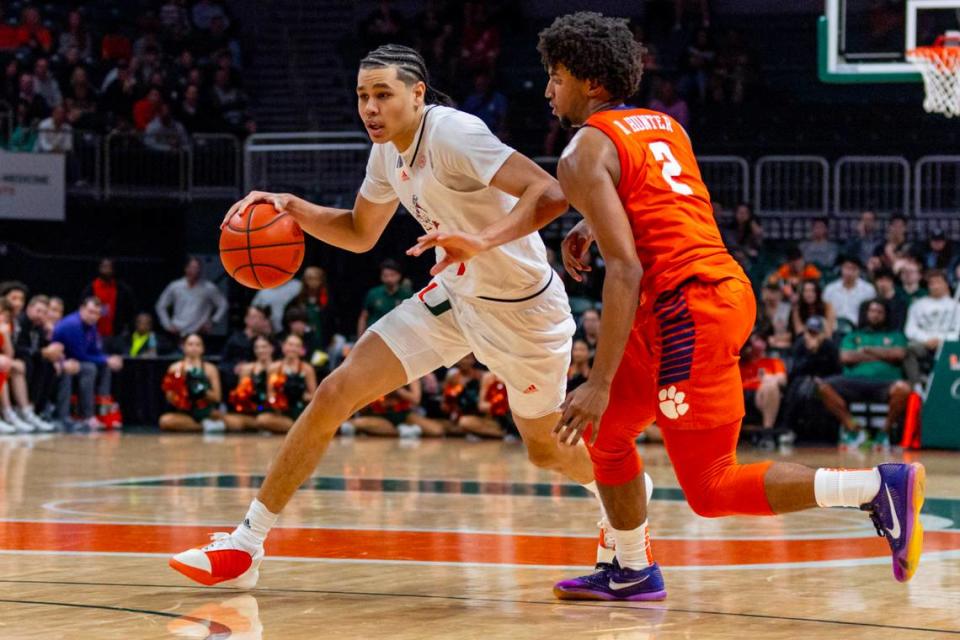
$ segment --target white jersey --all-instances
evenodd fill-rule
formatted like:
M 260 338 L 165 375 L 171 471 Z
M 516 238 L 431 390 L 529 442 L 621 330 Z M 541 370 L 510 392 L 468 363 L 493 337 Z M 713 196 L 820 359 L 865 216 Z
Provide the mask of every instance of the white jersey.
M 479 118 L 449 107 L 431 104 L 426 108 L 413 142 L 402 155 L 392 143 L 373 145 L 360 195 L 377 204 L 398 198 L 427 232 L 453 230 L 476 234 L 509 214 L 518 199 L 489 185 L 502 164 L 516 151 L 495 137 Z M 449 291 L 460 296 L 500 299 L 518 299 L 537 293 L 550 281 L 552 271 L 547 261 L 545 247 L 538 233 L 534 233 L 478 255 L 465 264 L 453 265 L 442 272 L 438 278 Z M 437 248 L 437 262 L 443 258 L 442 249 Z

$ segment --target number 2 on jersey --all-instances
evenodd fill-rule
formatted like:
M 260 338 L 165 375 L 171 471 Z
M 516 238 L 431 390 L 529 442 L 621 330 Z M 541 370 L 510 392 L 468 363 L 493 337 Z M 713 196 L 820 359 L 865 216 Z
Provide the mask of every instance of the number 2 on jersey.
M 675 158 L 669 146 L 666 142 L 659 141 L 649 143 L 649 147 L 656 161 L 662 163 L 662 175 L 665 181 L 669 184 L 672 191 L 684 195 L 692 195 L 693 191 L 691 187 L 675 180 L 682 173 L 682 168 L 679 162 Z

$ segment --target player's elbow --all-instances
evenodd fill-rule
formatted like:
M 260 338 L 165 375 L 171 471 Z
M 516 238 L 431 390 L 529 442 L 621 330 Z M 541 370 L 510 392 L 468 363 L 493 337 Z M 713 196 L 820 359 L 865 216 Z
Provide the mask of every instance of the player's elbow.
M 605 278 L 614 278 L 630 286 L 638 286 L 643 276 L 643 269 L 639 259 L 631 258 L 612 257 L 605 260 Z
M 538 200 L 537 208 L 543 218 L 547 218 L 551 221 L 564 214 L 569 209 L 569 203 L 560 186 L 556 180 L 550 179 Z

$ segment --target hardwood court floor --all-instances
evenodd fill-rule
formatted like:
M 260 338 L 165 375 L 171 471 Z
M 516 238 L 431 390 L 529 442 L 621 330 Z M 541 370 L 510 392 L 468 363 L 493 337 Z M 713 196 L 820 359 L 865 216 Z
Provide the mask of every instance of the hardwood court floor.
M 593 639 L 748 638 L 934 638 L 960 635 L 960 454 L 929 452 L 909 455 L 928 465 L 927 550 L 915 580 L 904 586 L 892 580 L 889 555 L 866 516 L 855 510 L 821 510 L 779 518 L 701 519 L 686 506 L 662 448 L 652 444 L 641 449 L 657 488 L 650 509 L 654 552 L 664 569 L 669 597 L 664 603 L 560 603 L 550 594 L 553 581 L 583 572 L 594 560 L 596 505 L 580 488 L 529 466 L 518 444 L 454 440 L 416 443 L 363 439 L 339 439 L 271 534 L 258 588 L 249 592 L 195 586 L 166 567 L 168 554 L 204 543 L 208 532 L 231 529 L 251 499 L 280 440 L 255 436 L 208 440 L 199 436 L 111 435 L 0 438 L 0 638 L 205 638 L 227 640 L 326 638 L 589 638 Z M 844 455 L 825 450 L 799 450 L 786 458 L 816 466 L 868 466 L 881 460 L 870 455 Z M 741 448 L 743 460 L 759 459 L 761 454 Z

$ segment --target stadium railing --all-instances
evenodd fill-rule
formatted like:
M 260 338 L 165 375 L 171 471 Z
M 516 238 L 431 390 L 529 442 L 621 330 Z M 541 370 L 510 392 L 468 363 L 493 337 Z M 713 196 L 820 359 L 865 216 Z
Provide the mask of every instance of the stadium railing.
M 190 198 L 225 198 L 238 199 L 241 194 L 241 146 L 239 138 L 231 134 L 213 133 L 196 133 L 193 137 L 192 153 L 189 157 L 191 165 L 187 175 L 189 181 L 188 190 Z
M 956 216 L 960 208 L 960 155 L 933 155 L 920 158 L 914 166 L 914 183 L 913 190 L 915 215 L 920 218 L 949 215 Z
M 336 131 L 332 132 L 318 132 L 255 134 L 247 139 L 244 146 L 244 190 L 261 189 L 275 191 L 293 191 L 335 206 L 352 206 L 353 196 L 363 179 L 370 148 L 369 138 L 360 131 Z
M 104 197 L 108 199 L 114 197 L 137 197 L 168 198 L 182 200 L 188 199 L 190 157 L 191 151 L 189 147 L 166 150 L 159 150 L 147 147 L 144 134 L 114 131 L 108 135 L 105 142 L 105 162 Z
M 829 162 L 821 156 L 795 155 L 773 155 L 759 158 L 754 167 L 754 209 L 758 216 L 791 216 L 810 217 L 827 216 L 829 209 Z
M 837 159 L 833 166 L 833 187 L 834 191 L 833 208 L 837 216 L 859 216 L 862 211 L 869 209 L 881 214 L 902 213 L 908 211 L 910 206 L 910 164 L 905 158 L 898 156 L 844 156 Z

